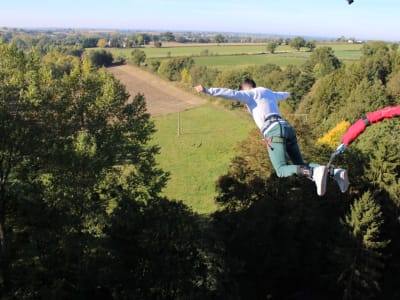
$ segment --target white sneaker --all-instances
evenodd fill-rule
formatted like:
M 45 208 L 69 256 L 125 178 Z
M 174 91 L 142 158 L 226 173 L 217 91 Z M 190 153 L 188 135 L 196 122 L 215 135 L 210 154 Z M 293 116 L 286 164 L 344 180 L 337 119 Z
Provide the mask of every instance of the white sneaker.
M 344 169 L 334 169 L 333 174 L 334 172 L 333 177 L 336 182 L 337 182 L 342 193 L 344 193 L 348 190 L 349 184 L 348 175 L 346 170 Z
M 317 193 L 319 196 L 323 196 L 325 194 L 326 190 L 326 185 L 328 174 L 328 168 L 325 166 L 318 166 L 313 169 L 313 181 L 315 182 L 317 189 Z

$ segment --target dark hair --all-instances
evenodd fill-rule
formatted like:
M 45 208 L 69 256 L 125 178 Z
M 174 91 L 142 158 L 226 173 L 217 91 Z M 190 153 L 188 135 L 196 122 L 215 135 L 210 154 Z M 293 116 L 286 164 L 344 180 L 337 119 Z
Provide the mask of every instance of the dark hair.
M 250 78 L 247 77 L 243 79 L 239 86 L 240 89 L 244 88 L 243 87 L 243 85 L 248 85 L 252 87 L 253 88 L 257 87 L 256 86 L 256 84 L 254 80 Z

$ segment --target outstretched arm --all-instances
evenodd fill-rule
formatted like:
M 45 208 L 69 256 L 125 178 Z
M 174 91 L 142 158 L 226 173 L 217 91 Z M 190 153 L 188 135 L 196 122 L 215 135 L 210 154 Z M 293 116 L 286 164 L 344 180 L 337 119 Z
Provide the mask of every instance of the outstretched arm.
M 196 91 L 200 93 L 204 93 L 208 94 L 212 96 L 219 97 L 231 100 L 234 100 L 246 103 L 246 104 L 251 100 L 251 96 L 249 91 L 237 91 L 232 89 L 222 88 L 211 88 L 207 89 L 201 85 L 195 87 Z

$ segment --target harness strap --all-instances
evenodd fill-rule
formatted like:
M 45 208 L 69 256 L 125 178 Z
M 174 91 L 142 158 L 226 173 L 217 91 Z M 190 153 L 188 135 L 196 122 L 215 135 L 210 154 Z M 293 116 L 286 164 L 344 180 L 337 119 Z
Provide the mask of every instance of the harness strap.
M 286 143 L 286 139 L 282 137 L 277 137 L 273 136 L 275 137 L 271 137 L 267 139 L 265 139 L 266 144 L 268 148 L 272 151 L 274 150 L 272 146 L 269 144 L 273 142 L 274 143 Z

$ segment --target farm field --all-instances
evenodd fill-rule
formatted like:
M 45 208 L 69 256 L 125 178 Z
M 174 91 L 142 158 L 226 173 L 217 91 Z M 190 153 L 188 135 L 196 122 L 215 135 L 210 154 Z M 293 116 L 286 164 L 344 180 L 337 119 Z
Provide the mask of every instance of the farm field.
M 239 68 L 251 65 L 260 65 L 268 63 L 273 63 L 283 67 L 290 65 L 299 65 L 303 64 L 311 53 L 304 51 L 296 51 L 292 48 L 288 46 L 279 46 L 274 54 L 267 53 L 266 44 L 249 44 L 237 45 L 225 44 L 197 45 L 189 44 L 185 46 L 173 46 L 158 48 L 149 46 L 141 48 L 146 54 L 147 59 L 163 59 L 171 57 L 184 56 L 193 56 L 197 65 L 217 68 L 221 70 L 232 68 Z M 327 46 L 332 47 L 337 57 L 346 62 L 357 61 L 361 55 L 361 44 L 325 43 L 318 43 L 317 47 Z M 111 52 L 114 57 L 124 57 L 128 60 L 133 49 L 113 49 L 106 49 Z
M 162 115 L 176 112 L 199 106 L 204 104 L 208 101 L 192 93 L 186 92 L 176 86 L 171 82 L 164 80 L 158 76 L 131 65 L 123 65 L 108 68 L 109 71 L 124 84 L 130 95 L 129 102 L 136 94 L 141 93 L 145 95 L 147 107 L 147 111 L 153 116 Z
M 228 55 L 212 56 L 194 57 L 195 64 L 199 66 L 205 66 L 214 68 L 218 69 L 222 71 L 228 69 L 240 69 L 245 68 L 252 65 L 275 64 L 283 68 L 289 65 L 299 66 L 306 62 L 306 61 L 310 53 L 304 52 L 285 52 L 281 53 L 272 54 L 250 55 Z

